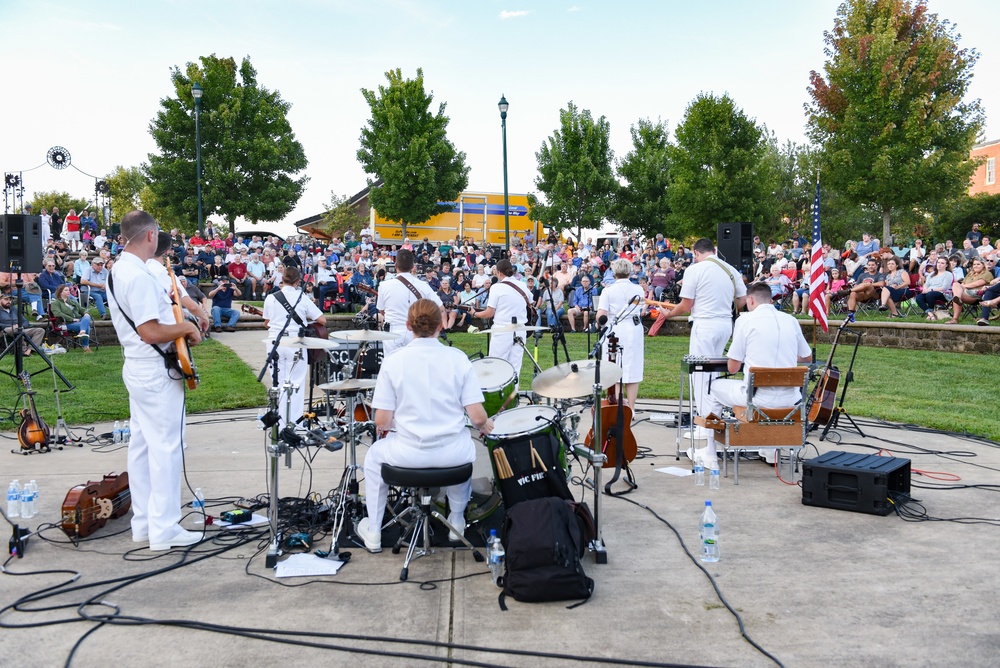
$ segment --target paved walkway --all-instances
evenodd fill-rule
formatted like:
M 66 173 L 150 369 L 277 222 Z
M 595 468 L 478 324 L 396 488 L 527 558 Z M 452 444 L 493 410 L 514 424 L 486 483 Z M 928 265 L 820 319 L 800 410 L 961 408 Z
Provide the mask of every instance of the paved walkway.
M 563 603 L 524 604 L 508 600 L 509 610 L 501 613 L 485 567 L 466 553 L 441 553 L 415 561 L 407 584 L 397 582 L 402 555 L 359 552 L 336 576 L 277 581 L 264 566 L 265 535 L 246 542 L 223 539 L 215 526 L 208 529 L 211 542 L 191 551 L 153 554 L 130 543 L 126 518 L 113 520 L 77 548 L 54 528 L 30 539 L 25 558 L 8 563 L 9 573 L 49 572 L 21 577 L 0 574 L 0 605 L 81 575 L 60 597 L 22 605 L 27 612 L 3 611 L 4 624 L 25 625 L 79 618 L 78 605 L 91 597 L 106 603 L 82 608 L 86 615 L 118 614 L 138 620 L 190 620 L 208 624 L 318 634 L 310 637 L 277 634 L 275 640 L 319 643 L 344 650 L 295 646 L 165 624 L 103 625 L 80 643 L 74 666 L 242 666 L 313 665 L 415 666 L 464 661 L 500 666 L 577 666 L 583 661 L 550 655 L 576 655 L 624 661 L 761 667 L 773 663 L 744 639 L 704 573 L 684 552 L 697 546 L 697 520 L 706 497 L 713 500 L 720 516 L 722 560 L 707 567 L 725 598 L 741 617 L 748 635 L 787 666 L 994 666 L 1000 653 L 995 556 L 1000 550 L 995 487 L 1000 484 L 1000 454 L 995 445 L 862 422 L 867 438 L 842 429 L 840 444 L 809 439 L 816 449 L 872 452 L 880 446 L 911 458 L 914 470 L 958 475 L 961 484 L 991 486 L 949 490 L 927 475 L 914 475 L 915 494 L 932 518 L 987 517 L 995 523 L 917 522 L 802 505 L 800 487 L 784 484 L 759 460 L 741 466 L 740 486 L 727 479 L 715 493 L 656 469 L 674 465 L 674 431 L 643 420 L 633 430 L 648 455 L 633 463 L 639 488 L 625 499 L 606 499 L 604 531 L 610 563 L 597 566 L 589 556 L 584 566 L 597 585 L 588 604 L 569 611 Z M 267 492 L 267 465 L 263 436 L 254 426 L 255 409 L 189 417 L 186 479 L 211 499 L 249 497 Z M 1 453 L 3 480 L 36 478 L 41 489 L 40 511 L 31 527 L 59 521 L 61 500 L 70 487 L 124 468 L 125 450 L 88 446 L 27 457 Z M 62 666 L 75 643 L 96 624 L 79 622 L 2 630 L 0 666 Z M 280 497 L 303 497 L 312 489 L 323 496 L 339 482 L 346 455 L 325 452 L 293 455 L 290 468 L 280 465 Z M 260 331 L 217 335 L 257 371 L 263 354 Z M 485 653 L 484 648 L 535 652 L 528 656 Z M 638 420 L 671 406 L 648 403 Z M 96 424 L 95 433 L 110 431 L 109 424 Z M 232 506 L 211 506 L 213 515 Z M 131 577 L 112 585 L 98 582 Z

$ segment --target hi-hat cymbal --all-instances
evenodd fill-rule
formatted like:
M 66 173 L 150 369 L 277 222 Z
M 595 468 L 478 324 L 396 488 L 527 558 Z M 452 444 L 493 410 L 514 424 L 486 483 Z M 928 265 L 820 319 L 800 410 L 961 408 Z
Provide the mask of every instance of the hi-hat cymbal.
M 325 349 L 330 350 L 342 347 L 342 344 L 338 342 L 314 337 L 291 337 L 289 338 L 284 338 L 280 341 L 279 346 L 301 349 Z
M 330 333 L 330 338 L 342 341 L 387 341 L 399 339 L 402 335 L 397 333 L 374 330 L 344 330 Z
M 504 333 L 513 333 L 541 331 L 546 331 L 550 327 L 526 325 L 517 323 L 509 323 L 511 324 L 498 325 L 489 329 L 481 330 L 477 333 L 482 334 L 491 333 L 495 334 Z
M 547 398 L 566 399 L 585 396 L 593 393 L 595 381 L 596 362 L 592 360 L 581 360 L 560 364 L 545 371 L 538 375 L 532 383 L 532 390 L 536 393 Z M 619 381 L 622 377 L 622 369 L 612 362 L 603 362 L 601 368 L 601 388 L 606 389 Z
M 328 392 L 347 392 L 371 389 L 375 387 L 376 379 L 355 379 L 351 378 L 340 381 L 322 384 L 315 386 L 322 390 Z

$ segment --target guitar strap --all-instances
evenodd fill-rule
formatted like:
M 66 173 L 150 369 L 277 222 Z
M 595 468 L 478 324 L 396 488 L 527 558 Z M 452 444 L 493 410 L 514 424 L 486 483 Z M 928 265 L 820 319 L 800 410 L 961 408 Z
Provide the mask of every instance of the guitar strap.
M 514 285 L 504 280 L 499 282 L 499 284 L 508 285 L 508 287 L 520 295 L 526 304 L 526 317 L 528 322 L 524 324 L 533 325 L 535 320 L 533 316 L 534 309 L 530 301 L 525 293 Z
M 414 295 L 418 300 L 424 298 L 421 294 L 405 277 L 401 276 L 397 276 L 397 280 L 401 282 L 404 286 L 408 288 L 410 292 L 414 294 Z
M 181 379 L 185 377 L 180 365 L 176 352 L 165 352 L 159 346 L 152 344 L 147 344 L 157 352 L 164 360 L 165 367 L 169 370 L 173 370 L 180 374 Z M 118 309 L 131 327 L 141 339 L 134 321 L 124 309 L 115 294 L 113 276 L 109 271 L 108 278 L 108 285 L 109 291 L 114 298 Z M 173 304 L 173 298 L 171 295 L 171 301 Z
M 276 301 L 283 306 L 290 316 L 300 327 L 300 335 L 302 337 L 301 330 L 307 326 L 295 310 L 304 295 L 304 291 L 300 291 L 300 295 L 295 304 L 294 305 L 290 304 L 284 294 L 279 290 L 274 293 Z
M 735 278 L 732 274 L 726 267 L 726 265 L 715 256 L 709 256 L 705 259 L 720 267 L 731 281 L 734 289 L 733 300 L 733 319 L 735 320 L 738 316 L 739 311 L 737 293 L 737 287 Z

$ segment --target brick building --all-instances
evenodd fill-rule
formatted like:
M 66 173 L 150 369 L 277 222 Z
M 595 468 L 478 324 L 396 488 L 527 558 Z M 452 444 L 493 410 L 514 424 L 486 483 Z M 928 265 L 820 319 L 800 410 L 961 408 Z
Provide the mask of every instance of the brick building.
M 1000 155 L 1000 139 L 974 145 L 970 152 L 970 157 L 983 159 L 983 163 L 979 165 L 970 182 L 969 192 L 970 196 L 982 193 L 993 194 L 1000 194 L 1000 184 L 997 179 L 997 159 Z

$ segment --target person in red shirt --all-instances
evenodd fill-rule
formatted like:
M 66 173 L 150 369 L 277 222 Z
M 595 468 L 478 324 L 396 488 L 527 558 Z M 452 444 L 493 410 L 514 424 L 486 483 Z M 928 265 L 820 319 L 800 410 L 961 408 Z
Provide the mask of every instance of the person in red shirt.
M 72 251 L 79 251 L 81 247 L 81 238 L 80 227 L 81 219 L 76 213 L 74 209 L 70 209 L 64 220 L 64 230 L 63 237 L 70 245 Z
M 238 286 L 241 292 L 247 294 L 249 293 L 250 282 L 248 279 L 247 267 L 245 263 L 245 255 L 241 254 L 228 264 L 229 275 L 233 283 Z
M 191 246 L 200 247 L 206 245 L 206 241 L 196 232 L 191 238 L 189 242 Z

